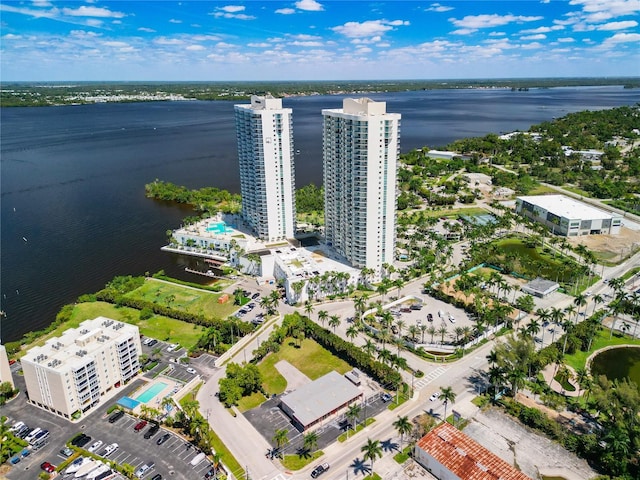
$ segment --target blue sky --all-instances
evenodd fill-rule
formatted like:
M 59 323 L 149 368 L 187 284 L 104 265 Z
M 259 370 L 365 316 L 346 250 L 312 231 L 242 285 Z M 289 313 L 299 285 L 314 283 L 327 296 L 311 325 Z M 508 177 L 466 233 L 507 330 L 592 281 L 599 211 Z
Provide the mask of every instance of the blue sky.
M 583 0 L 439 1 L 342 1 L 332 0 L 260 1 L 12 1 L 0 0 L 0 77 L 1 81 L 38 80 L 172 80 L 176 81 L 386 79 L 421 79 L 592 76 L 640 76 L 640 0 Z

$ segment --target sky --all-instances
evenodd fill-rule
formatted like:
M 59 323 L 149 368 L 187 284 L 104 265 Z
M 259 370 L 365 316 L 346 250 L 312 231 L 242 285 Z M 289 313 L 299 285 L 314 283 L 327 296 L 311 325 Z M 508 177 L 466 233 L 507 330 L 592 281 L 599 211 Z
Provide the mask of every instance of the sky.
M 50 1 L 46 0 L 16 1 L 0 0 L 0 81 L 226 81 L 456 79 L 491 78 L 640 76 L 640 0 L 552 0 L 392 1 L 301 0 L 297 1 Z

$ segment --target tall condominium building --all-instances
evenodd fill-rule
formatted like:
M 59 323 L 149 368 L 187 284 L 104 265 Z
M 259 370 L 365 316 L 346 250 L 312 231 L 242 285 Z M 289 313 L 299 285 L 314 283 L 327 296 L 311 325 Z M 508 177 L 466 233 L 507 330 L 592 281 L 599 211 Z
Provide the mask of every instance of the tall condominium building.
M 292 109 L 282 107 L 282 100 L 268 96 L 251 96 L 251 104 L 234 105 L 239 160 L 242 203 L 242 214 L 246 222 L 252 227 L 259 238 L 270 241 L 292 238 L 295 232 L 295 185 L 294 174 L 292 124 Z
M 396 176 L 399 140 L 400 114 L 386 113 L 386 102 L 376 102 L 366 98 L 354 99 L 344 99 L 342 109 L 323 109 L 323 148 L 325 203 L 325 235 L 327 243 L 331 245 L 357 268 L 371 268 L 378 277 L 383 263 L 392 263 L 394 259 L 396 194 Z
M 21 360 L 30 403 L 67 419 L 84 414 L 89 411 L 99 403 L 101 397 L 114 388 L 123 385 L 136 376 L 140 370 L 139 357 L 142 351 L 138 327 L 103 317 L 81 322 L 78 328 L 66 330 L 61 337 L 49 339 L 44 346 L 31 348 Z

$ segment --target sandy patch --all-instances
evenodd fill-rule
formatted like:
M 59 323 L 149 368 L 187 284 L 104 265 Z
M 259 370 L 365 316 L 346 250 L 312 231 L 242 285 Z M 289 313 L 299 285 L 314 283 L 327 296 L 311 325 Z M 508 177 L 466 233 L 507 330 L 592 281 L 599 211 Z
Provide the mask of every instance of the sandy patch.
M 569 243 L 573 245 L 583 244 L 603 259 L 613 262 L 619 262 L 640 249 L 640 231 L 635 230 L 622 226 L 619 235 L 589 235 L 577 237 L 566 237 Z

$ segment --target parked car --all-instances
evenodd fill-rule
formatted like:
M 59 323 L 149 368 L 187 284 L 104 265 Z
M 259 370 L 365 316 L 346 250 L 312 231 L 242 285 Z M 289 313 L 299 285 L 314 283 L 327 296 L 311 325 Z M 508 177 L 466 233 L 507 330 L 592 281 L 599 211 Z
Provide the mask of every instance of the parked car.
M 428 322 L 433 322 L 433 316 L 430 312 L 429 314 L 428 312 L 427 317 Z
M 391 394 L 384 392 L 381 397 L 384 402 L 388 402 L 392 400 L 392 398 L 393 398 Z
M 311 473 L 311 477 L 315 479 L 316 478 L 325 472 L 330 468 L 328 463 L 325 463 L 318 465 L 313 469 Z
M 71 441 L 71 445 L 76 446 L 82 448 L 91 441 L 91 437 L 83 433 L 80 434 Z
M 125 412 L 122 410 L 118 410 L 112 414 L 108 419 L 109 423 L 114 423 L 124 416 Z
M 115 452 L 119 447 L 120 446 L 116 443 L 111 443 L 113 444 L 108 445 L 102 455 L 103 456 L 107 457 L 108 456 Z
M 157 433 L 160 428 L 160 426 L 156 423 L 155 423 L 145 432 L 144 437 L 145 439 L 149 439 L 154 435 Z
M 450 314 L 449 316 L 449 320 L 451 323 L 455 323 L 456 321 L 454 316 Z
M 157 344 L 158 342 L 159 341 L 155 339 L 151 339 L 149 343 L 148 344 L 149 347 L 151 347 Z
M 51 473 L 55 471 L 56 467 L 50 463 L 45 461 L 40 465 L 41 469 L 49 473 Z
M 11 457 L 10 462 L 13 466 L 21 461 L 21 457 L 16 455 L 17 456 Z
M 14 423 L 10 429 L 10 431 L 14 433 L 26 426 L 23 421 L 19 421 L 15 423 Z
M 154 467 L 154 464 L 155 463 L 151 462 L 147 464 L 144 464 L 137 469 L 135 473 L 135 477 L 141 478 L 143 477 L 145 473 Z
M 195 374 L 197 373 L 195 369 L 191 367 L 188 367 L 186 370 L 187 372 L 191 374 Z
M 438 399 L 440 395 L 440 392 L 434 392 L 430 397 L 430 401 L 434 401 Z
M 254 293 L 251 297 L 252 300 L 254 300 L 260 297 L 260 294 L 256 292 L 257 293 Z
M 166 433 L 162 436 L 156 441 L 157 445 L 160 445 L 170 438 L 170 434 L 168 433 Z
M 167 349 L 167 352 L 172 352 L 178 350 L 180 347 L 180 345 L 176 343 L 172 344 L 171 343 Z
M 99 440 L 98 440 L 92 444 L 92 445 L 88 447 L 87 451 L 90 452 L 95 452 L 103 445 L 103 441 Z
M 71 448 L 65 447 L 59 451 L 60 454 L 66 458 L 70 457 L 74 452 Z
M 134 427 L 134 431 L 138 432 L 142 430 L 147 424 L 148 422 L 145 420 L 140 420 Z
M 161 474 L 157 474 L 153 476 L 151 480 L 162 480 L 162 476 Z

